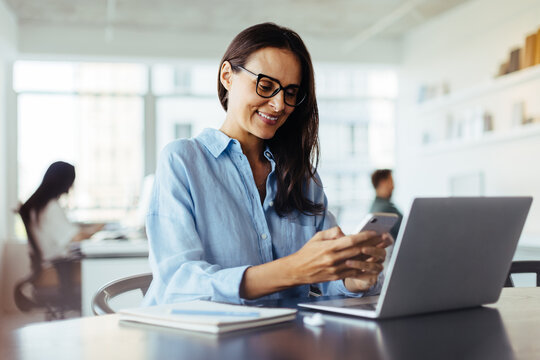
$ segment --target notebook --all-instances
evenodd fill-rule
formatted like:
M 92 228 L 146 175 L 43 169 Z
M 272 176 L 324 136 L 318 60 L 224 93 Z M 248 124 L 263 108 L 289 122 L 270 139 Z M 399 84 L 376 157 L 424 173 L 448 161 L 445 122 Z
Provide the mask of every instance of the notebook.
M 390 261 L 380 296 L 317 301 L 298 304 L 302 307 L 371 318 L 386 318 L 470 307 L 497 302 L 503 287 L 532 201 L 532 197 L 467 197 L 463 198 L 419 198 L 414 200 L 403 230 L 401 231 Z
M 187 302 L 153 306 L 144 308 L 128 309 L 119 311 L 121 321 L 127 321 L 197 331 L 213 333 L 223 333 L 243 329 L 279 323 L 295 319 L 297 310 L 281 308 L 265 308 L 219 303 L 201 300 Z

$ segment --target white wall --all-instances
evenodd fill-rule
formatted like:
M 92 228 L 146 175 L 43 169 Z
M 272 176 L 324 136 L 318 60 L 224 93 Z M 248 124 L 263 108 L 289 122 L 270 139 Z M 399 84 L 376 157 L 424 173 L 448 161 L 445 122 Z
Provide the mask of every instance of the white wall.
M 533 195 L 535 199 L 521 240 L 540 246 L 540 167 L 537 162 L 540 151 L 540 131 L 533 135 L 517 139 L 463 147 L 449 147 L 434 151 L 427 151 L 420 145 L 424 125 L 418 113 L 417 100 L 420 85 L 447 82 L 454 93 L 490 81 L 498 71 L 500 65 L 508 56 L 510 49 L 516 46 L 523 46 L 525 36 L 540 27 L 540 2 L 536 0 L 475 0 L 458 7 L 408 34 L 403 45 L 403 64 L 401 75 L 397 133 L 396 201 L 405 208 L 415 196 L 449 196 L 449 180 L 452 176 L 482 171 L 485 177 L 485 195 Z M 540 97 L 531 96 L 533 103 L 529 102 L 530 108 L 540 109 Z M 498 101 L 493 98 L 483 105 L 490 109 L 499 106 Z M 499 101 L 510 102 L 510 97 L 515 96 L 511 88 Z M 500 121 L 500 114 L 496 114 L 495 122 Z M 443 114 L 432 114 L 434 118 Z
M 8 174 L 8 162 L 11 161 L 9 155 L 11 150 L 10 141 L 8 134 L 11 124 L 9 123 L 10 109 L 9 103 L 10 95 L 9 97 L 11 78 L 11 64 L 15 56 L 17 32 L 17 26 L 15 17 L 7 7 L 3 1 L 0 1 L 0 289 L 2 289 L 2 295 L 6 293 L 3 281 L 6 273 L 4 269 L 4 246 L 9 236 L 8 228 L 9 214 L 9 200 L 10 178 Z M 0 297 L 0 315 L 2 307 L 2 297 Z

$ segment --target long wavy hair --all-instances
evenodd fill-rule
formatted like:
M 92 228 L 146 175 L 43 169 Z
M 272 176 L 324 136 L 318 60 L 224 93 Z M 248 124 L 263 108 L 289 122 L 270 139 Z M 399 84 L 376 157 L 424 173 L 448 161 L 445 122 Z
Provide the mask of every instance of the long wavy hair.
M 306 99 L 298 106 L 294 110 L 283 125 L 278 129 L 273 138 L 265 141 L 272 152 L 276 163 L 277 187 L 277 194 L 274 200 L 275 211 L 282 217 L 296 210 L 306 214 L 321 214 L 324 210 L 324 206 L 311 201 L 306 197 L 307 189 L 311 179 L 316 180 L 315 175 L 319 157 L 319 143 L 318 134 L 319 118 L 315 92 L 314 73 L 310 55 L 300 36 L 292 30 L 272 23 L 263 23 L 246 28 L 234 38 L 225 53 L 221 61 L 220 66 L 226 61 L 230 63 L 233 71 L 238 71 L 237 66 L 244 66 L 252 53 L 268 47 L 288 50 L 296 56 L 301 64 L 301 88 L 306 94 Z M 220 81 L 220 72 L 218 72 L 218 97 L 223 107 L 227 112 L 228 100 L 228 92 Z
M 67 193 L 73 184 L 75 179 L 75 170 L 74 166 L 66 162 L 58 161 L 50 165 L 45 174 L 41 183 L 37 189 L 25 203 L 20 207 L 19 212 L 23 218 L 23 220 L 30 220 L 30 211 L 34 211 L 38 222 L 42 211 L 50 200 L 58 198 L 62 194 Z

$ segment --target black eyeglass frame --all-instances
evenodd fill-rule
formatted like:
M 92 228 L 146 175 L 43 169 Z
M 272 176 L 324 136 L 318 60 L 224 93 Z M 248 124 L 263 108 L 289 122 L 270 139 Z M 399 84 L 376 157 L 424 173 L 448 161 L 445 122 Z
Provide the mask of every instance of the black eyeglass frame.
M 289 85 L 285 87 L 282 86 L 279 80 L 269 76 L 261 73 L 257 74 L 239 65 L 233 66 L 233 68 L 238 68 L 252 75 L 257 77 L 256 88 L 256 93 L 263 98 L 271 98 L 275 96 L 282 90 L 285 92 L 286 90 L 291 88 L 298 89 L 297 95 L 299 94 L 302 96 L 300 100 L 298 100 L 296 104 L 290 104 L 286 101 L 286 97 L 283 98 L 286 105 L 294 107 L 298 107 L 306 99 L 307 95 L 304 91 L 302 91 L 300 85 Z M 279 86 L 272 94 L 268 96 L 262 95 L 258 92 L 260 79 L 267 78 L 277 83 Z

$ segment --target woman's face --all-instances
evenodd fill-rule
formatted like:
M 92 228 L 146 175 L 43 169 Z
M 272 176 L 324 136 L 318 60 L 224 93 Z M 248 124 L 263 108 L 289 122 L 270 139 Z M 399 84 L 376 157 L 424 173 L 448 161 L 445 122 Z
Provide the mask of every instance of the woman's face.
M 261 139 L 271 139 L 281 125 L 282 126 L 295 108 L 284 103 L 284 90 L 282 90 L 272 98 L 263 98 L 256 93 L 257 77 L 250 73 L 239 69 L 234 73 L 228 62 L 224 62 L 221 69 L 221 82 L 228 91 L 228 107 L 226 120 L 222 129 L 230 136 L 242 141 L 255 137 Z M 284 88 L 289 85 L 301 85 L 301 64 L 295 55 L 288 50 L 269 47 L 254 52 L 243 67 L 255 74 L 263 74 L 278 80 Z

